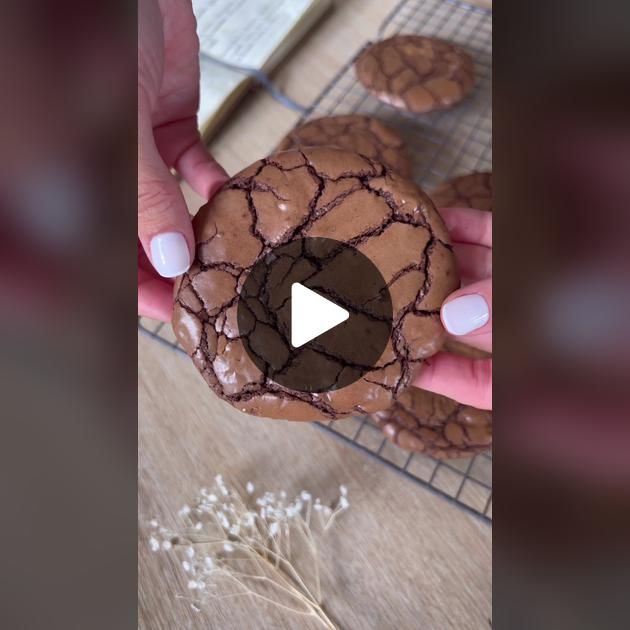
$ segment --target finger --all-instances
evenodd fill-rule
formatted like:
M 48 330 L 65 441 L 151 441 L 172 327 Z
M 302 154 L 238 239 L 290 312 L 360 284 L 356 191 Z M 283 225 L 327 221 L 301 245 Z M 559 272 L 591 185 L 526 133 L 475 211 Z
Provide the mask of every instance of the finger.
M 488 278 L 468 285 L 459 289 L 448 296 L 441 308 L 441 320 L 446 330 L 460 341 L 477 348 L 488 351 L 492 351 L 492 279 Z
M 453 249 L 461 277 L 466 278 L 470 282 L 492 277 L 492 249 L 483 246 L 460 243 L 454 243 Z
M 485 211 L 467 208 L 440 208 L 439 212 L 445 223 L 451 237 L 452 242 L 457 243 L 466 243 L 478 245 L 482 245 L 486 247 L 492 247 L 492 213 Z
M 173 303 L 173 285 L 169 281 L 143 269 L 138 269 L 138 315 L 165 322 L 171 321 Z
M 227 180 L 228 176 L 224 169 L 214 160 L 199 136 L 196 117 L 186 119 L 165 124 L 154 128 L 155 143 L 166 165 L 175 169 L 194 190 L 205 199 L 210 199 Z
M 163 277 L 175 277 L 187 271 L 193 258 L 194 240 L 191 220 L 179 185 L 162 159 L 156 148 L 150 123 L 139 121 L 138 170 L 138 235 L 145 251 L 156 271 Z
M 492 409 L 492 359 L 475 359 L 457 356 L 446 353 L 439 353 L 424 362 L 419 372 L 413 380 L 412 385 L 447 397 L 462 403 L 481 409 Z
M 211 199 L 229 178 L 224 169 L 218 164 L 207 150 L 199 137 L 194 144 L 182 154 L 175 164 L 175 168 L 194 190 L 205 199 Z

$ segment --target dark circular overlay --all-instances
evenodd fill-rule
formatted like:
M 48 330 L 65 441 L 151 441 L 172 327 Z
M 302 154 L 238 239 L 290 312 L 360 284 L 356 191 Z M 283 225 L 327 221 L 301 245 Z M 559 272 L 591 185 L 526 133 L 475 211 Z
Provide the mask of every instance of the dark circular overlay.
M 275 248 L 254 265 L 242 288 L 237 309 L 238 329 L 249 357 L 269 379 L 286 388 L 303 392 L 316 393 L 340 389 L 357 381 L 377 364 L 389 341 L 392 329 L 392 301 L 387 285 L 378 269 L 370 259 L 355 248 L 345 243 L 327 238 L 312 237 L 294 240 Z M 350 315 L 347 320 L 295 349 L 291 344 L 291 289 L 293 283 L 299 283 L 348 311 Z

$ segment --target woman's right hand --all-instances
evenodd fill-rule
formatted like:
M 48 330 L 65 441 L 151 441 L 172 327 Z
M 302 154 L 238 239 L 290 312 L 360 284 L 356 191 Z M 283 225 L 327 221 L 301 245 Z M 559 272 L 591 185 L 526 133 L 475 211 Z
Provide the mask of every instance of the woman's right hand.
M 440 208 L 440 212 L 449 231 L 462 280 L 463 287 L 448 296 L 441 308 L 441 318 L 445 329 L 459 340 L 481 350 L 492 351 L 492 213 L 466 208 Z M 482 409 L 492 409 L 492 359 L 474 359 L 447 353 L 439 353 L 425 361 L 412 385 L 449 397 L 462 403 Z

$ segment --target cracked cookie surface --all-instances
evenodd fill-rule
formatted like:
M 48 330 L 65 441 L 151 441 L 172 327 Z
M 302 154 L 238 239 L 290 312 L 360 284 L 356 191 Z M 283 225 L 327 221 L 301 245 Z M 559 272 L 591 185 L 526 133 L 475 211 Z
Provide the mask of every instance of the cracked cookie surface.
M 474 68 L 472 59 L 463 49 L 441 39 L 412 35 L 399 35 L 375 43 L 367 47 L 359 56 L 355 63 L 357 78 L 366 88 L 381 101 L 403 110 L 415 113 L 422 113 L 449 108 L 459 102 L 471 92 L 474 84 Z
M 330 148 L 311 148 L 284 152 L 258 161 L 231 178 L 222 189 L 195 217 L 196 257 L 189 271 L 176 281 L 173 327 L 178 340 L 215 393 L 241 411 L 259 416 L 297 420 L 332 419 L 389 408 L 394 396 L 408 385 L 416 365 L 440 349 L 446 336 L 439 317 L 440 304 L 459 284 L 448 233 L 431 200 L 413 184 L 373 160 L 351 152 Z M 310 393 L 284 388 L 265 376 L 247 354 L 243 340 L 255 326 L 265 326 L 264 313 L 255 313 L 248 325 L 236 323 L 239 293 L 255 263 L 281 245 L 313 236 L 335 239 L 358 249 L 376 265 L 388 285 L 392 303 L 392 327 L 389 343 L 377 364 L 350 386 L 328 392 Z
M 354 115 L 324 117 L 308 121 L 290 131 L 277 147 L 276 152 L 296 148 L 314 146 L 334 146 L 361 154 L 377 161 L 404 177 L 409 177 L 411 173 L 411 163 L 404 140 L 399 134 L 376 118 L 356 114 Z
M 437 208 L 446 207 L 460 207 L 473 208 L 491 212 L 493 195 L 492 184 L 492 174 L 488 172 L 475 172 L 450 179 L 440 184 L 430 195 Z
M 411 387 L 398 395 L 393 405 L 385 411 L 377 412 L 370 416 L 371 421 L 381 428 L 385 436 L 391 441 L 406 450 L 423 453 L 439 459 L 467 457 L 490 449 L 492 444 L 492 412 L 471 407 L 442 396 L 413 387 Z

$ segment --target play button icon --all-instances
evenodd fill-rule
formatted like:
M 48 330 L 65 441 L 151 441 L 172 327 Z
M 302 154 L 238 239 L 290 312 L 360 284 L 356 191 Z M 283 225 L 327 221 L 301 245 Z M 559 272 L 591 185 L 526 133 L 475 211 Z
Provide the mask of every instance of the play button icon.
M 299 283 L 293 283 L 291 289 L 291 344 L 295 349 L 301 346 L 345 321 L 349 318 L 349 312 L 303 285 Z
M 296 238 L 272 249 L 255 264 L 244 277 L 237 305 L 237 321 L 239 337 L 248 356 L 268 380 L 290 390 L 313 393 L 337 390 L 352 384 L 377 365 L 392 335 L 392 302 L 388 286 L 374 263 L 357 248 L 337 240 L 320 237 Z

